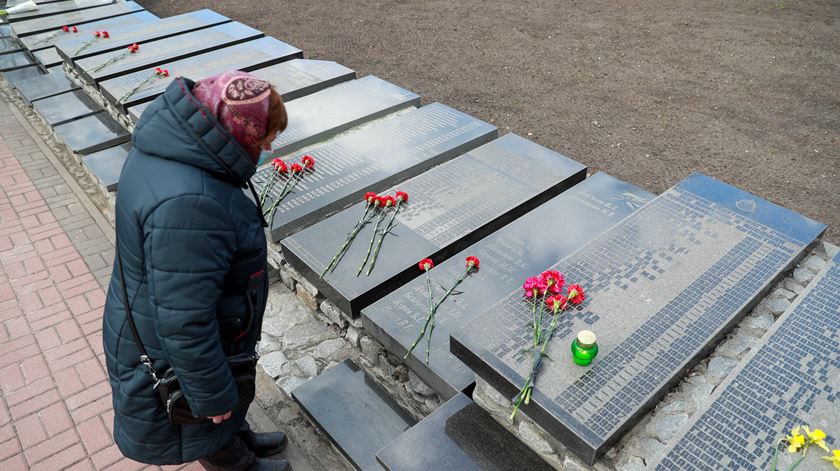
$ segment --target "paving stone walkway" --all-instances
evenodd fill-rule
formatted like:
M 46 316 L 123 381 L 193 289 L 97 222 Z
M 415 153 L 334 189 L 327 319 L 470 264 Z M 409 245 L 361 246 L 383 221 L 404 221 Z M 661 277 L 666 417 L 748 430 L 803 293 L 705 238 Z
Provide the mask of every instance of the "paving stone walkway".
M 104 365 L 101 332 L 102 310 L 113 256 L 112 231 L 81 190 L 18 110 L 0 95 L 0 470 L 123 470 L 162 469 L 134 462 L 123 457 L 112 440 L 111 396 Z M 163 467 L 169 469 L 202 470 L 201 466 L 194 463 L 185 467 Z

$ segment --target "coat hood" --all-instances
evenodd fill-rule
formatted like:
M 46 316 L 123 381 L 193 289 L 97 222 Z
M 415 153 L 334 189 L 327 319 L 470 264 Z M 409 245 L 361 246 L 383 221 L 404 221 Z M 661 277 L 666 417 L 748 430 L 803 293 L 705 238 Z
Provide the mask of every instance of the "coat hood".
M 147 154 L 197 167 L 241 186 L 245 185 L 257 169 L 249 154 L 219 122 L 216 118 L 205 109 L 191 91 L 194 85 L 193 81 L 180 77 L 174 80 L 161 95 L 145 110 L 135 128 L 133 135 L 133 146 Z

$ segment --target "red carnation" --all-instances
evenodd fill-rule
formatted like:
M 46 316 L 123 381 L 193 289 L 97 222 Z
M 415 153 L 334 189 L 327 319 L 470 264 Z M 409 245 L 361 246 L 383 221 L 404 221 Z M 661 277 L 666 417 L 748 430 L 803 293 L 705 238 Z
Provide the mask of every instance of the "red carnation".
M 108 31 L 102 31 L 102 33 L 101 33 L 103 38 L 109 38 L 110 36 Z
M 577 305 L 581 304 L 585 299 L 585 295 L 582 287 L 578 284 L 573 284 L 568 286 L 568 300 L 574 304 Z
M 555 294 L 560 294 L 565 283 L 563 275 L 557 271 L 553 270 L 547 270 L 540 275 L 540 277 L 545 283 L 549 291 Z
M 552 313 L 557 312 L 566 308 L 567 304 L 567 300 L 563 295 L 557 294 L 546 299 L 546 304 L 548 308 Z
M 364 197 L 364 201 L 368 203 L 373 203 L 373 202 L 378 200 L 378 196 L 376 193 L 372 192 L 367 192 Z
M 479 259 L 475 256 L 470 255 L 466 259 L 466 265 L 468 269 L 470 268 L 474 268 L 477 270 L 479 269 L 480 263 Z
M 291 166 L 291 171 L 294 173 L 298 173 L 302 172 L 303 168 L 300 164 L 297 163 L 293 163 Z
M 279 158 L 275 158 L 273 161 L 273 165 L 277 172 L 282 173 L 287 173 L 288 169 L 287 165 L 283 160 Z
M 398 201 L 407 202 L 409 198 L 409 195 L 405 192 L 401 191 L 397 191 L 396 194 L 396 198 Z
M 95 31 L 94 34 L 94 36 L 98 38 L 99 37 L 101 37 L 101 32 L 99 31 Z
M 67 32 L 71 31 L 69 30 L 71 29 L 67 26 L 62 26 L 62 31 Z
M 155 76 L 156 75 L 161 75 L 163 74 L 163 70 L 160 68 L 158 67 L 154 69 Z
M 139 49 L 139 44 L 135 43 L 128 47 L 129 52 L 133 54 L 134 53 L 136 53 Z
M 395 200 L 393 196 L 390 195 L 379 198 L 383 207 L 387 207 L 394 206 L 395 204 Z
M 72 32 L 74 33 L 78 33 L 79 31 L 77 27 L 75 26 L 72 27 Z
M 313 157 L 310 155 L 304 155 L 302 158 L 302 162 L 307 169 L 313 169 L 315 165 L 315 161 Z
M 432 260 L 428 258 L 424 259 L 419 262 L 419 268 L 423 271 L 427 271 L 433 268 L 434 264 Z

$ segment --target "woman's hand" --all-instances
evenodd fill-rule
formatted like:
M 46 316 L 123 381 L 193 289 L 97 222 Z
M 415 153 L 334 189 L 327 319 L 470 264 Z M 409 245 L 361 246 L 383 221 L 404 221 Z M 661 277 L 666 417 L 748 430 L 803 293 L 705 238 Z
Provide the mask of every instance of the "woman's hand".
M 232 411 L 228 411 L 226 414 L 217 416 L 213 416 L 209 417 L 213 422 L 215 424 L 220 424 L 224 421 L 228 420 L 231 416 L 232 415 Z

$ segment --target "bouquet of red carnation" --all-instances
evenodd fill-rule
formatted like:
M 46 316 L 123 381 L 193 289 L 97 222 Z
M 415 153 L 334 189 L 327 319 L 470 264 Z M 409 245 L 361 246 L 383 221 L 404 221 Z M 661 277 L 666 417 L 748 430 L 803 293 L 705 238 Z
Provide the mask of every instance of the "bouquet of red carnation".
M 289 166 L 281 159 L 275 158 L 272 164 L 273 170 L 260 195 L 258 203 L 262 209 L 264 208 L 271 191 L 279 180 L 284 180 L 284 184 L 271 206 L 264 210 L 264 215 L 268 216 L 267 221 L 270 225 L 280 204 L 288 195 L 292 193 L 300 181 L 302 181 L 306 172 L 313 172 L 315 168 L 315 159 L 310 155 L 304 155 L 301 159 L 301 163 L 293 163 Z
M 585 298 L 584 292 L 579 284 L 572 284 L 565 288 L 564 276 L 557 271 L 547 270 L 540 275 L 528 278 L 523 285 L 525 299 L 530 300 L 532 318 L 531 327 L 533 332 L 532 337 L 532 345 L 524 351 L 531 354 L 532 360 L 530 372 L 523 386 L 512 400 L 514 408 L 509 420 L 514 420 L 515 416 L 523 402 L 529 404 L 535 381 L 543 360 L 547 356 L 545 352 L 557 326 L 561 314 L 568 309 L 581 304 Z M 543 327 L 543 318 L 546 311 L 552 316 L 551 321 L 547 327 Z
M 426 321 L 418 336 L 412 344 L 407 352 L 404 356 L 404 361 L 409 356 L 426 334 L 426 330 L 429 329 L 426 348 L 426 364 L 429 364 L 431 340 L 435 324 L 435 314 L 440 306 L 470 274 L 479 270 L 480 262 L 478 258 L 474 256 L 469 256 L 466 258 L 465 271 L 445 293 L 439 301 L 435 302 L 432 289 L 432 285 L 429 272 L 434 266 L 433 260 L 427 258 L 420 261 L 418 265 L 421 271 L 425 272 L 428 291 L 428 300 L 429 308 Z

